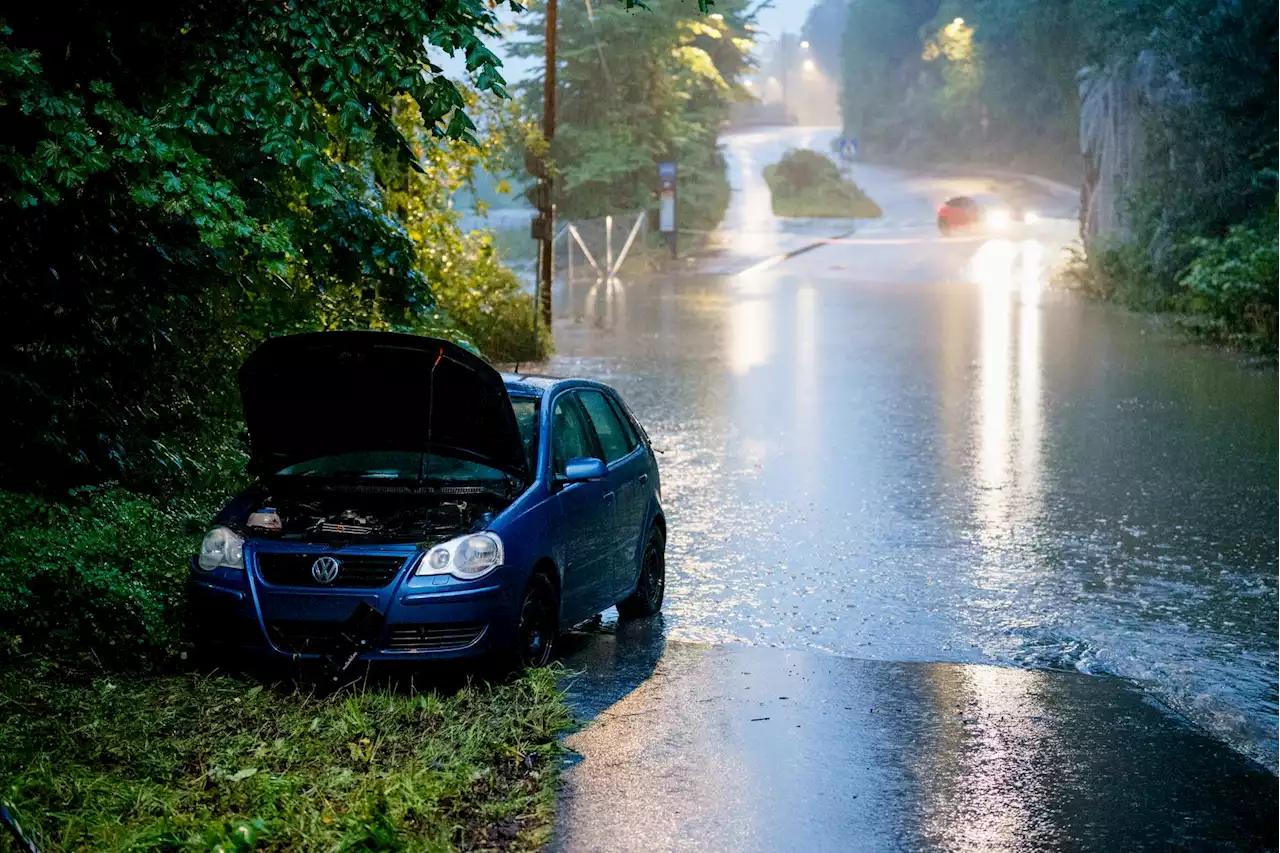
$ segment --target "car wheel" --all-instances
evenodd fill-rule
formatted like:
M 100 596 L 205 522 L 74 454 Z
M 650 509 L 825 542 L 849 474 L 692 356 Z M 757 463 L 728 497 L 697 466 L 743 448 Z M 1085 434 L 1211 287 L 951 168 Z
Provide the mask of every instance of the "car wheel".
M 544 574 L 538 573 L 531 578 L 521 605 L 513 661 L 522 669 L 543 667 L 548 664 L 552 658 L 558 636 L 558 607 L 556 591 L 552 583 Z
M 661 530 L 655 527 L 651 532 L 642 557 L 638 583 L 635 592 L 616 606 L 622 617 L 643 617 L 656 614 L 661 610 L 665 589 L 665 538 Z

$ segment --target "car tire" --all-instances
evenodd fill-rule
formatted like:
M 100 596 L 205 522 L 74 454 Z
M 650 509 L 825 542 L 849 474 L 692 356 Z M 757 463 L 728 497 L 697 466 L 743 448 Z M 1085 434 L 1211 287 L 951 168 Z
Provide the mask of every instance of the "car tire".
M 665 590 L 665 537 L 660 529 L 656 527 L 651 531 L 642 556 L 639 577 L 636 590 L 625 600 L 616 604 L 620 616 L 627 618 L 638 618 L 651 616 L 661 611 Z
M 537 572 L 530 579 L 520 605 L 515 642 L 508 655 L 510 665 L 518 671 L 546 666 L 553 659 L 558 639 L 559 601 L 555 586 L 545 573 Z

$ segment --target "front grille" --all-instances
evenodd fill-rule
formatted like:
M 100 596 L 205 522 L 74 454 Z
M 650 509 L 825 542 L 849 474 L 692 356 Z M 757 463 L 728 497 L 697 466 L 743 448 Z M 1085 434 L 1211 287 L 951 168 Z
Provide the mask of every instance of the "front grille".
M 456 624 L 428 624 L 395 626 L 391 629 L 386 648 L 390 650 L 423 650 L 440 651 L 461 649 L 472 645 L 478 641 L 487 627 L 484 623 L 458 623 Z
M 391 583 L 407 559 L 401 556 L 258 553 L 257 560 L 259 576 L 267 583 L 280 586 L 334 588 L 381 588 Z M 332 556 L 341 564 L 337 576 L 332 582 L 325 584 L 319 582 L 312 576 L 312 566 L 320 556 Z
M 276 645 L 286 652 L 301 654 L 328 654 L 347 653 L 354 645 L 349 636 L 349 626 L 336 622 L 318 622 L 277 620 L 266 622 L 268 634 Z

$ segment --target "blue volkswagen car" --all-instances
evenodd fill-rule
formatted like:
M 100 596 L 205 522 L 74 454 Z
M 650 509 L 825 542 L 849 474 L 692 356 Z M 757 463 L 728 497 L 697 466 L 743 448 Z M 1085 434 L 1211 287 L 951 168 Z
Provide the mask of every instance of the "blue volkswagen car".
M 192 630 L 196 644 L 240 647 L 283 659 L 322 659 L 343 669 L 360 660 L 416 660 L 500 656 L 516 665 L 541 666 L 551 659 L 559 631 L 614 605 L 625 617 L 655 614 L 663 603 L 665 530 L 657 464 L 647 435 L 615 391 L 597 382 L 502 375 L 481 359 L 444 340 L 383 332 L 331 332 L 271 338 L 249 357 L 239 375 L 255 483 L 220 511 L 191 565 Z

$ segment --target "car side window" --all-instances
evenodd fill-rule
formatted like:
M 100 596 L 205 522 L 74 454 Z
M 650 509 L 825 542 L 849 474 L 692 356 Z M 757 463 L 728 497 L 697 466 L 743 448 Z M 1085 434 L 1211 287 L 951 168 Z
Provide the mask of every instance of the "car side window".
M 644 427 L 626 402 L 620 398 L 616 398 L 612 401 L 621 414 L 623 421 L 637 438 L 637 444 L 651 445 L 652 441 Z
M 560 475 L 564 473 L 568 462 L 574 458 L 589 457 L 594 455 L 586 427 L 570 395 L 561 395 L 555 402 L 553 407 L 551 431 L 553 474 Z
M 623 429 L 627 442 L 629 451 L 636 449 L 641 443 L 636 428 L 621 401 L 615 397 L 609 397 L 609 402 Z
M 606 463 L 611 463 L 627 455 L 634 447 L 629 438 L 613 407 L 602 392 L 594 391 L 584 391 L 579 393 L 579 398 L 597 437 Z

